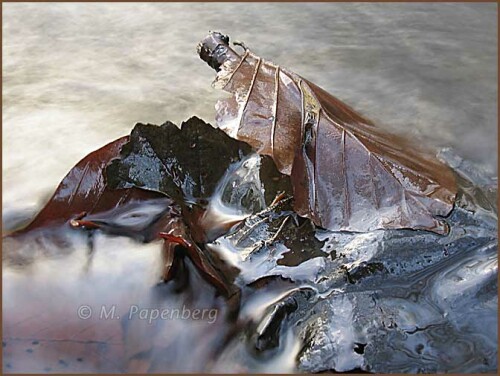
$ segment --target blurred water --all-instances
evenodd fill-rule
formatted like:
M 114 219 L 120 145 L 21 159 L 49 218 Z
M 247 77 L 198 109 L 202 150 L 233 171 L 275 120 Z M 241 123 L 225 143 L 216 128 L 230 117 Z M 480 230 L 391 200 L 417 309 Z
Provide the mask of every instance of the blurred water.
M 209 30 L 219 30 L 247 43 L 258 55 L 287 67 L 325 88 L 388 129 L 399 131 L 410 137 L 418 136 L 432 145 L 454 147 L 459 155 L 478 163 L 492 173 L 497 169 L 497 4 L 318 4 L 210 4 L 150 3 L 124 4 L 5 4 L 3 12 L 3 214 L 23 208 L 34 209 L 44 201 L 71 166 L 89 152 L 117 137 L 128 133 L 136 121 L 160 124 L 167 119 L 178 123 L 194 114 L 213 123 L 215 101 L 221 94 L 210 87 L 214 73 L 196 56 L 195 47 Z
M 179 122 L 195 115 L 213 123 L 215 101 L 222 95 L 210 87 L 214 74 L 196 55 L 195 47 L 208 30 L 219 30 L 243 41 L 260 56 L 286 66 L 328 90 L 382 126 L 439 147 L 450 146 L 464 159 L 453 167 L 473 162 L 467 169 L 472 181 L 491 187 L 495 182 L 474 172 L 482 169 L 494 176 L 497 166 L 497 4 L 235 4 L 149 4 L 3 4 L 3 219 L 7 228 L 38 210 L 70 168 L 87 153 L 116 138 L 129 133 L 135 122 Z M 259 268 L 241 266 L 248 281 L 267 274 L 288 273 L 297 278 L 301 289 L 314 283 L 313 299 L 293 295 L 299 309 L 284 321 L 279 349 L 260 357 L 251 352 L 253 331 L 236 338 L 226 347 L 215 364 L 209 362 L 227 329 L 224 325 L 205 326 L 195 322 L 175 322 L 158 329 L 141 326 L 131 331 L 127 349 L 120 348 L 119 328 L 101 332 L 99 322 L 89 335 L 74 316 L 76 306 L 85 302 L 96 306 L 111 301 L 126 308 L 130 303 L 149 304 L 215 306 L 224 314 L 226 305 L 213 297 L 213 290 L 192 273 L 196 288 L 190 297 L 170 295 L 153 289 L 161 244 L 140 245 L 129 240 L 98 235 L 95 240 L 96 256 L 88 266 L 84 237 L 72 234 L 68 242 L 68 257 L 42 258 L 39 250 L 52 245 L 33 243 L 17 248 L 22 257 L 41 257 L 38 263 L 24 269 L 3 267 L 5 319 L 22 323 L 12 333 L 25 337 L 8 339 L 9 363 L 14 369 L 39 371 L 70 370 L 124 370 L 122 360 L 145 350 L 141 338 L 153 347 L 151 370 L 197 371 L 202 369 L 276 371 L 370 368 L 375 371 L 492 371 L 495 367 L 497 339 L 490 331 L 496 324 L 496 215 L 484 210 L 478 219 L 455 217 L 456 232 L 439 242 L 432 236 L 366 234 L 359 236 L 324 234 L 328 243 L 344 252 L 343 258 L 326 257 L 292 271 L 259 254 L 255 260 Z M 273 324 L 274 307 L 299 287 L 277 285 L 262 293 L 247 292 L 242 315 L 250 315 L 258 333 L 266 335 L 266 322 Z M 341 265 L 355 273 L 363 262 L 380 262 L 395 269 L 387 274 L 370 276 L 358 284 L 346 284 Z M 91 354 L 102 352 L 102 364 L 84 364 L 76 359 L 84 344 Z M 59 333 L 53 317 L 69 317 L 64 333 Z M 39 338 L 48 339 L 40 352 L 31 337 L 35 327 Z M 353 342 L 367 345 L 363 355 L 352 351 Z M 73 328 L 78 329 L 72 340 L 57 345 L 58 338 L 66 338 Z M 446 352 L 451 339 L 456 345 Z M 128 369 L 141 371 L 140 364 Z M 53 299 L 57 304 L 46 306 Z
M 216 295 L 213 287 L 204 281 L 189 262 L 176 279 L 166 284 L 157 283 L 161 270 L 161 241 L 145 245 L 123 237 L 113 237 L 97 231 L 89 238 L 84 231 L 73 231 L 64 226 L 43 232 L 3 240 L 3 348 L 4 370 L 11 372 L 232 372 L 306 372 L 363 370 L 378 373 L 493 372 L 497 367 L 498 276 L 496 190 L 486 177 L 478 187 L 467 180 L 479 171 L 448 152 L 442 156 L 452 162 L 459 177 L 458 204 L 448 219 L 450 235 L 442 236 L 429 232 L 406 230 L 377 230 L 366 233 L 334 232 L 296 225 L 285 205 L 272 211 L 246 207 L 240 193 L 246 191 L 257 203 L 264 199 L 255 156 L 235 163 L 216 189 L 214 210 L 230 215 L 238 208 L 254 214 L 207 245 L 205 251 L 226 261 L 228 276 L 236 270 L 234 282 L 242 293 L 226 300 Z M 207 310 L 215 312 L 212 320 L 142 318 L 131 313 L 134 306 L 141 310 Z M 150 217 L 136 214 L 151 207 L 132 205 L 121 208 L 121 218 L 139 228 L 151 221 Z M 92 308 L 93 316 L 87 320 L 78 316 L 81 305 Z M 116 313 L 107 320 L 101 308 L 116 307 Z M 223 195 L 234 187 L 232 195 Z

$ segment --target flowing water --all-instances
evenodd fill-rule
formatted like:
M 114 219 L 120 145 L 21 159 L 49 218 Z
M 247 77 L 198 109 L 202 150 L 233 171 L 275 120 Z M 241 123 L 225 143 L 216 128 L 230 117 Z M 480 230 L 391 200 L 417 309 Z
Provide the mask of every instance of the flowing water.
M 3 275 L 3 334 L 4 372 L 232 371 L 239 372 L 349 371 L 353 369 L 376 372 L 494 372 L 497 366 L 497 216 L 496 212 L 497 122 L 497 4 L 3 4 L 3 231 L 29 220 L 43 205 L 67 171 L 87 153 L 128 132 L 136 121 L 160 124 L 167 119 L 178 123 L 195 114 L 212 123 L 218 92 L 209 87 L 214 73 L 196 56 L 195 46 L 208 30 L 219 30 L 243 41 L 260 55 L 290 68 L 328 90 L 386 128 L 421 140 L 437 147 L 452 147 L 441 155 L 458 173 L 461 190 L 459 204 L 449 219 L 451 231 L 447 237 L 416 231 L 376 231 L 365 234 L 336 233 L 304 230 L 304 256 L 287 260 L 286 239 L 275 238 L 295 220 L 256 214 L 206 247 L 240 271 L 234 282 L 243 289 L 236 321 L 233 308 L 187 264 L 184 283 L 159 285 L 162 242 L 142 244 L 124 237 L 113 237 L 96 232 L 91 240 L 78 231 L 65 232 L 56 245 L 44 236 L 25 243 L 4 240 Z M 209 207 L 219 220 L 240 219 L 263 209 L 258 191 L 258 157 L 253 156 L 224 177 Z M 241 207 L 242 192 L 230 189 L 235 186 L 254 191 L 256 205 L 250 209 Z M 92 310 L 91 318 L 80 318 L 87 306 Z M 165 312 L 165 318 L 157 319 L 155 310 Z

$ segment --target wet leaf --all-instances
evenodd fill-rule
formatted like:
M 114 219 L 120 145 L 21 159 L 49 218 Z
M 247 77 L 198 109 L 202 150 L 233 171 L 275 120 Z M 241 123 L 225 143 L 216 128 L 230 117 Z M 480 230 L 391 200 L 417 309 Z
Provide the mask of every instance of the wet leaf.
M 128 136 L 116 140 L 89 154 L 73 167 L 60 183 L 52 197 L 30 224 L 10 235 L 17 236 L 38 229 L 63 225 L 76 217 L 82 217 L 92 213 L 99 213 L 108 211 L 131 202 L 136 202 L 154 199 L 165 199 L 164 195 L 135 188 L 120 190 L 112 190 L 105 184 L 104 169 L 111 160 L 118 157 L 121 148 L 128 140 Z
M 159 198 L 149 197 L 138 199 L 134 197 L 130 201 L 122 202 L 112 209 L 104 212 L 99 212 L 85 216 L 81 219 L 74 219 L 69 222 L 72 227 L 80 227 L 88 229 L 98 229 L 109 234 L 127 236 L 144 242 L 148 242 L 157 239 L 159 231 L 172 231 L 175 229 L 185 227 L 181 219 L 180 208 L 168 197 Z M 122 191 L 135 191 L 149 193 L 155 196 L 155 193 L 144 191 L 134 188 L 123 190 L 116 190 L 116 195 L 120 196 Z
M 61 246 L 61 252 L 65 246 L 65 231 L 71 227 L 92 230 L 98 229 L 109 234 L 122 235 L 148 242 L 159 238 L 164 238 L 163 258 L 164 268 L 161 277 L 166 281 L 175 276 L 176 266 L 180 263 L 175 259 L 180 257 L 178 247 L 184 248 L 188 256 L 199 269 L 203 277 L 218 288 L 224 296 L 228 296 L 234 291 L 230 289 L 230 284 L 212 265 L 210 260 L 193 241 L 181 216 L 180 207 L 164 193 L 141 189 L 131 185 L 123 189 L 111 189 L 103 172 L 112 159 L 119 157 L 121 148 L 127 143 L 129 136 L 114 141 L 91 153 L 74 166 L 61 182 L 50 200 L 28 226 L 9 235 L 10 239 L 30 234 L 40 235 L 44 239 L 51 239 L 51 247 Z M 8 251 L 11 263 L 20 264 L 30 263 L 34 260 L 32 255 L 15 254 L 17 246 L 15 241 Z M 167 235 L 162 236 L 160 232 Z
M 422 151 L 400 137 L 388 134 L 345 104 L 312 83 L 290 71 L 255 55 L 247 49 L 241 56 L 229 47 L 228 38 L 218 33 L 211 33 L 199 46 L 200 57 L 219 70 L 214 85 L 232 94 L 231 98 L 218 101 L 216 119 L 218 127 L 234 138 L 247 142 L 259 153 L 271 156 L 281 172 L 292 176 L 296 212 L 313 220 L 315 224 L 327 229 L 365 232 L 380 228 L 402 228 L 423 229 L 445 234 L 449 228 L 438 217 L 447 216 L 453 208 L 456 192 L 456 184 L 452 171 L 429 152 Z

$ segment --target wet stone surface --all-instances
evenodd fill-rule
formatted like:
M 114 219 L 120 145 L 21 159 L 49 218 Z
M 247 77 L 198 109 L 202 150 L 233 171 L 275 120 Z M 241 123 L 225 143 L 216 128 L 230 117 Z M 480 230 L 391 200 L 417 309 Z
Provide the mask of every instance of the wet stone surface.
M 181 157 L 167 175 L 140 170 L 135 175 L 126 164 L 140 155 L 154 167 L 166 157 L 145 153 L 134 154 L 133 147 L 148 144 L 147 138 L 138 138 L 122 151 L 121 160 L 115 160 L 117 182 L 125 189 L 136 189 L 140 185 L 172 195 L 181 206 L 205 210 L 196 223 L 208 229 L 223 222 L 225 231 L 212 232 L 200 247 L 227 272 L 239 293 L 224 299 L 200 274 L 199 265 L 184 258 L 176 276 L 170 283 L 159 283 L 162 244 L 149 235 L 147 245 L 143 236 L 172 202 L 167 198 L 133 202 L 86 218 L 107 225 L 89 233 L 61 227 L 39 231 L 29 239 L 4 239 L 4 272 L 10 282 L 5 292 L 4 370 L 43 372 L 96 371 L 103 372 L 163 372 L 167 371 L 284 372 L 490 372 L 496 370 L 497 284 L 497 224 L 495 180 L 481 174 L 478 169 L 445 150 L 441 155 L 454 169 L 459 185 L 458 203 L 448 218 L 449 234 L 445 236 L 422 230 L 379 230 L 363 233 L 324 230 L 294 213 L 288 180 L 276 171 L 267 157 L 236 151 L 217 180 L 210 183 L 207 191 L 200 190 L 200 164 Z M 190 320 L 161 320 L 151 323 L 137 318 L 127 319 L 127 310 L 134 305 L 157 309 L 215 309 L 219 314 L 213 322 Z M 115 304 L 122 319 L 81 321 L 74 312 L 83 303 L 93 306 Z M 152 141 L 158 132 L 179 132 L 172 123 L 161 127 L 146 125 Z M 175 169 L 191 173 L 170 186 L 164 184 Z M 46 306 L 56 295 L 58 304 Z M 35 317 L 31 312 L 44 312 Z
M 253 324 L 256 329 L 237 341 L 246 342 L 249 349 L 245 356 L 239 355 L 250 369 L 258 369 L 250 358 L 257 357 L 263 361 L 284 356 L 286 351 L 296 350 L 290 357 L 296 359 L 297 370 L 308 372 L 359 370 L 373 372 L 488 372 L 496 369 L 497 261 L 497 226 L 494 200 L 495 192 L 488 188 L 473 187 L 471 196 L 471 182 L 464 180 L 469 170 L 462 164 L 456 167 L 462 182 L 459 194 L 459 203 L 447 220 L 451 230 L 447 237 L 423 231 L 401 230 L 377 231 L 361 234 L 318 230 L 297 232 L 301 241 L 308 245 L 308 259 L 295 262 L 304 250 L 286 243 L 287 227 L 281 225 L 287 216 L 293 224 L 293 216 L 284 211 L 277 215 L 251 217 L 239 229 L 214 242 L 213 249 L 225 255 L 241 268 L 239 283 L 245 285 L 264 276 L 282 277 L 293 281 L 293 288 L 275 293 L 275 300 Z M 283 344 L 288 335 L 298 346 Z M 221 366 L 230 356 L 221 355 Z M 230 255 L 239 254 L 237 262 Z M 470 202 L 482 202 L 482 206 Z M 231 355 L 235 350 L 226 350 Z

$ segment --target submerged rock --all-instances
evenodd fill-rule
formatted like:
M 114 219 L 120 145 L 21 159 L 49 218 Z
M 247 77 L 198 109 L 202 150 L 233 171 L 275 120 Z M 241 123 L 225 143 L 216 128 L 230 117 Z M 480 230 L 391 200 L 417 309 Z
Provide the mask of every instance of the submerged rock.
M 210 249 L 233 261 L 241 270 L 238 282 L 242 285 L 258 285 L 257 281 L 276 276 L 293 281 L 290 286 L 284 285 L 274 292 L 275 298 L 259 306 L 259 314 L 247 320 L 247 334 L 237 339 L 226 351 L 231 355 L 240 342 L 245 342 L 247 351 L 240 352 L 237 362 L 245 364 L 252 370 L 256 355 L 263 363 L 275 364 L 272 359 L 280 357 L 285 345 L 276 346 L 290 336 L 301 345 L 293 357 L 296 362 L 296 371 L 311 372 L 333 371 L 406 372 L 493 372 L 497 364 L 497 224 L 494 181 L 482 175 L 482 187 L 474 185 L 467 177 L 478 172 L 467 165 L 454 165 L 459 183 L 458 203 L 448 219 L 450 233 L 446 236 L 418 230 L 380 230 L 364 233 L 334 232 L 317 229 L 311 232 L 296 232 L 306 244 L 310 257 L 296 265 L 285 267 L 279 264 L 287 254 L 301 254 L 302 250 L 287 245 L 280 236 L 284 228 L 276 226 L 287 218 L 293 223 L 294 214 L 288 211 L 250 217 L 238 228 L 210 244 Z M 268 282 L 246 295 L 248 305 L 258 294 L 274 290 Z

